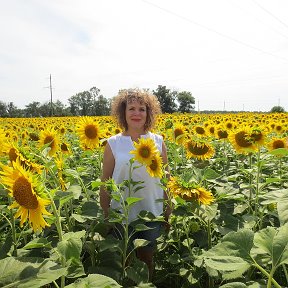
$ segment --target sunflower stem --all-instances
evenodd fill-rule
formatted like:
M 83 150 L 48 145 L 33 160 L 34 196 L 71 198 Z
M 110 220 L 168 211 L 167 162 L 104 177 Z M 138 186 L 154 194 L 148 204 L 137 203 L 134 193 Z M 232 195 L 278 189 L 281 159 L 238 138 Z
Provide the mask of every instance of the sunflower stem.
M 268 278 L 267 288 L 271 288 L 271 284 L 273 283 L 273 285 L 277 288 L 281 288 L 281 287 L 273 277 L 273 274 L 271 270 L 270 274 L 261 266 L 253 259 L 254 263 L 254 265 L 259 271 L 260 269 L 260 272 Z
M 227 150 L 227 144 L 225 143 L 227 143 L 224 139 L 223 148 L 224 152 L 223 155 L 224 153 L 224 158 L 228 160 L 227 161 L 230 161 L 228 159 Z M 223 173 L 226 177 L 227 175 L 227 162 L 225 164 L 225 161 L 221 162 L 223 163 Z
M 66 222 L 67 222 L 69 231 L 73 231 L 70 221 L 69 209 L 68 208 L 68 203 L 66 203 L 68 202 L 64 203 L 64 208 L 65 212 Z M 72 213 L 72 210 L 71 211 Z
M 279 166 L 278 164 L 279 170 L 278 169 L 279 172 L 279 179 L 282 180 L 282 159 L 283 158 L 279 157 Z
M 54 284 L 56 288 L 59 288 L 59 286 L 55 280 L 53 280 L 53 284 Z
M 212 244 L 211 229 L 211 223 L 209 219 L 207 221 L 207 230 L 208 250 L 212 248 Z
M 249 188 L 250 186 L 249 191 L 249 206 L 252 213 L 253 213 L 252 202 L 253 195 L 252 194 L 253 189 L 252 188 L 252 175 L 250 172 L 249 177 Z M 249 153 L 249 168 L 251 171 L 252 165 L 252 153 Z
M 83 181 L 82 180 L 80 176 L 78 179 L 83 190 L 86 196 L 88 202 L 90 199 L 90 197 L 88 192 Z
M 63 241 L 63 234 L 61 222 L 61 219 L 59 211 L 58 211 L 53 198 L 50 193 L 48 193 L 51 201 L 51 205 L 53 212 L 54 215 L 56 220 L 55 223 L 57 229 L 59 240 L 59 242 Z M 61 283 L 60 287 L 62 288 L 65 287 L 65 276 L 61 276 Z M 61 264 L 64 269 L 66 266 L 66 261 L 64 257 L 62 255 L 61 258 Z
M 11 214 L 11 225 L 12 223 L 11 228 L 12 232 L 13 246 L 13 250 L 12 255 L 15 257 L 17 257 L 17 239 L 16 232 L 15 221 L 14 216 L 12 211 L 10 212 Z
M 13 244 L 13 250 L 12 255 L 15 257 L 17 257 L 17 238 L 16 231 L 15 220 L 12 209 L 10 209 L 10 213 L 11 221 L 7 218 L 5 217 L 8 221 L 8 222 L 11 227 L 12 238 Z M 10 198 L 8 199 L 10 206 L 11 204 L 11 199 Z
M 128 250 L 129 232 L 129 225 L 128 221 L 129 217 L 129 207 L 126 206 L 125 201 L 121 192 L 120 190 L 120 194 L 123 211 L 124 217 L 124 223 L 122 223 L 122 226 L 124 230 L 124 233 L 123 238 L 124 244 L 122 252 L 122 281 L 124 280 L 125 276 L 126 265 Z M 129 178 L 129 190 L 130 190 L 130 186 L 131 178 Z M 130 168 L 132 165 L 131 163 Z M 129 192 L 130 195 L 130 191 Z
M 259 184 L 261 168 L 260 161 L 260 149 L 258 149 L 257 158 L 257 167 L 256 184 L 256 192 L 255 190 L 256 194 L 255 196 L 254 211 L 256 217 L 258 213 L 259 192 Z
M 211 222 L 208 218 L 207 223 L 207 236 L 208 240 L 207 238 L 208 244 L 208 250 L 212 248 L 212 242 L 211 227 Z M 214 283 L 213 278 L 209 276 L 209 288 L 210 288 L 214 287 Z
M 285 265 L 286 264 L 282 264 L 282 268 L 283 268 L 286 280 L 286 281 L 288 285 L 288 274 L 287 269 Z
M 182 222 L 182 226 L 183 225 L 187 241 L 188 245 L 188 249 L 190 254 L 191 259 L 193 255 L 193 252 L 191 248 L 192 243 L 191 242 L 191 238 L 189 236 L 189 230 L 187 226 L 187 221 L 184 220 L 186 220 L 184 215 Z

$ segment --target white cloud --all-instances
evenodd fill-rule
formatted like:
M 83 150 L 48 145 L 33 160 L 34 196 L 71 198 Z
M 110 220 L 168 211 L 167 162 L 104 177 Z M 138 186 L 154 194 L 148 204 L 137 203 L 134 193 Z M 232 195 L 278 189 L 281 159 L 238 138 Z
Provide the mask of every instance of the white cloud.
M 94 86 L 98 87 L 105 97 L 113 97 L 119 89 L 137 86 L 154 89 L 159 85 L 165 85 L 172 89 L 191 91 L 201 110 L 223 109 L 232 110 L 267 111 L 279 103 L 288 111 L 287 83 L 288 43 L 288 19 L 286 14 L 288 2 L 284 0 L 240 1 L 232 0 L 206 1 L 186 0 L 89 0 L 81 1 L 75 0 L 28 1 L 12 0 L 2 3 L 0 14 L 1 36 L 0 57 L 0 101 L 12 102 L 21 109 L 33 101 L 46 102 L 50 100 L 49 83 L 49 74 L 52 73 L 53 96 L 67 105 L 67 99 L 76 93 L 89 89 Z

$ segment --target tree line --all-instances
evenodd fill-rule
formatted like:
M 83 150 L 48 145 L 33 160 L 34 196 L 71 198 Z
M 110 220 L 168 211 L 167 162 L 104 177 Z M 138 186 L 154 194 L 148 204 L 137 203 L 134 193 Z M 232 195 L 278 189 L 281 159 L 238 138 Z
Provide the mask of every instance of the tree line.
M 65 105 L 59 100 L 52 102 L 41 103 L 37 101 L 27 104 L 24 109 L 20 109 L 15 106 L 13 102 L 5 103 L 0 100 L 0 117 L 8 117 L 12 118 L 19 117 L 46 117 L 55 116 L 59 117 L 64 116 L 97 116 L 110 115 L 111 105 L 112 99 L 104 97 L 100 92 L 100 89 L 96 87 L 92 87 L 90 90 L 77 93 L 69 98 L 68 99 L 68 105 Z M 161 107 L 163 113 L 172 113 L 176 112 L 185 113 L 190 113 L 194 111 L 195 98 L 193 97 L 191 92 L 185 91 L 177 92 L 179 91 L 172 90 L 162 85 L 158 85 L 157 89 L 151 91 L 156 95 L 160 103 Z

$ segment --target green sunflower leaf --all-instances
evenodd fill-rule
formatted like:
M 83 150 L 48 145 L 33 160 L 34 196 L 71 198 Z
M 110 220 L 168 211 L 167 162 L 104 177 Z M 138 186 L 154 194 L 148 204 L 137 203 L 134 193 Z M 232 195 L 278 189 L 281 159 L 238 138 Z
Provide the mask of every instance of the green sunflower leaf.
M 59 265 L 49 260 L 45 260 L 40 258 L 26 258 L 24 257 L 18 258 L 9 257 L 4 259 L 0 260 L 0 286 L 3 287 L 33 288 L 36 288 L 44 286 L 50 283 L 67 274 L 67 268 L 63 268 Z
M 94 287 L 101 288 L 120 288 L 124 286 L 119 285 L 116 281 L 111 278 L 110 277 L 99 274 L 91 274 L 87 276 L 87 277 L 76 280 L 75 282 L 67 286 L 64 287 L 69 288 L 76 288 L 80 287 L 91 288 L 96 288 Z

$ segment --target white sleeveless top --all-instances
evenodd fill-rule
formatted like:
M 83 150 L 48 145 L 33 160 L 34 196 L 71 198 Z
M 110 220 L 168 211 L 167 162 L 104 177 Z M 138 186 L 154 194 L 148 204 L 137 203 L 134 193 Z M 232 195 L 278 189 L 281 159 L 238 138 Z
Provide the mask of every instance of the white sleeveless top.
M 150 212 L 157 216 L 159 216 L 163 211 L 163 203 L 157 199 L 164 199 L 164 192 L 160 185 L 160 178 L 152 177 L 147 173 L 145 166 L 140 165 L 138 161 L 134 161 L 133 167 L 140 166 L 133 170 L 132 175 L 132 181 L 145 181 L 133 187 L 143 186 L 143 188 L 131 193 L 130 197 L 139 197 L 143 199 L 131 206 L 129 212 L 129 223 L 136 219 L 140 211 L 145 210 Z M 129 178 L 129 169 L 130 165 L 129 161 L 134 155 L 129 152 L 136 149 L 130 136 L 125 136 L 120 133 L 111 137 L 107 141 L 111 148 L 115 161 L 115 165 L 112 177 L 118 185 Z M 141 136 L 141 138 L 149 138 L 153 139 L 161 155 L 162 153 L 162 148 L 163 140 L 162 136 L 149 132 L 146 134 Z M 112 198 L 111 203 L 111 208 L 116 209 L 120 209 L 120 204 Z M 128 198 L 128 188 L 124 188 L 124 199 Z

